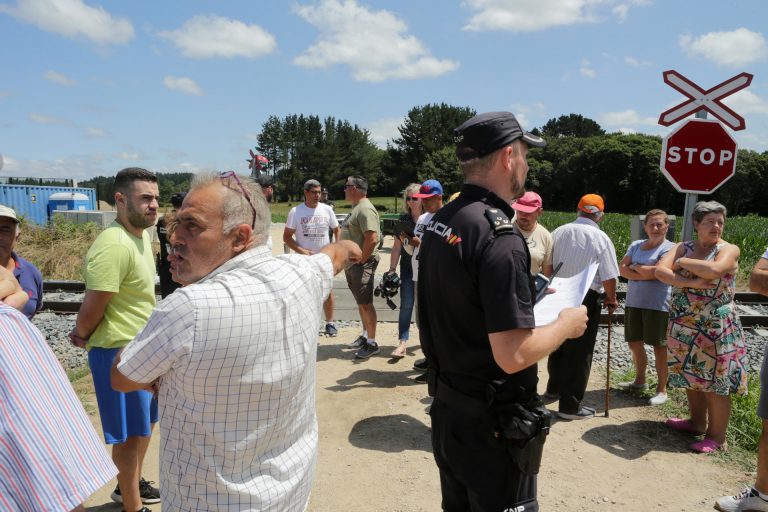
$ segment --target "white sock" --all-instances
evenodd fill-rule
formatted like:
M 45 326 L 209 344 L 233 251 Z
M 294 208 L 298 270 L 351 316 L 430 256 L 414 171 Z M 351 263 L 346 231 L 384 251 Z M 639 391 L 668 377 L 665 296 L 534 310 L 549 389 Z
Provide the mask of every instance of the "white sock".
M 335 328 L 335 322 L 332 320 L 327 320 L 326 323 L 328 325 L 334 326 Z
M 367 339 L 368 338 L 367 331 L 365 330 L 363 330 L 362 334 L 362 338 L 363 337 Z
M 371 345 L 376 345 L 376 342 L 374 338 L 368 338 L 367 341 L 368 344 Z

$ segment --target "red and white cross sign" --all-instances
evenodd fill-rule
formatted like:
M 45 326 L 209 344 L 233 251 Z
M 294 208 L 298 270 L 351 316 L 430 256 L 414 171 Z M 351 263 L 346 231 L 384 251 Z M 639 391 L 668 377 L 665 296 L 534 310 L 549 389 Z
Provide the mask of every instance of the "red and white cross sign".
M 743 72 L 707 90 L 703 89 L 678 72 L 673 70 L 663 72 L 664 82 L 688 97 L 688 100 L 662 113 L 658 122 L 664 126 L 669 126 L 682 119 L 700 110 L 706 110 L 736 131 L 746 129 L 745 119 L 719 101 L 726 97 L 749 86 L 753 78 L 752 74 Z

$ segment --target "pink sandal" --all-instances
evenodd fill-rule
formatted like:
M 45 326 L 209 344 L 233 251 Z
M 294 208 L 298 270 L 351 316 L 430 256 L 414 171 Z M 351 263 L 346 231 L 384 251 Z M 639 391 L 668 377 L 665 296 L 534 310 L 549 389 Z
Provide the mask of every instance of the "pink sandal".
M 704 434 L 704 432 L 697 431 L 694 427 L 691 421 L 687 419 L 675 418 L 670 418 L 665 421 L 666 425 L 672 429 L 680 432 L 697 436 Z
M 696 442 L 690 445 L 690 447 L 694 452 L 701 453 L 712 453 L 716 451 L 727 451 L 727 444 L 725 443 L 720 444 L 715 441 L 711 439 L 704 439 L 704 440 Z

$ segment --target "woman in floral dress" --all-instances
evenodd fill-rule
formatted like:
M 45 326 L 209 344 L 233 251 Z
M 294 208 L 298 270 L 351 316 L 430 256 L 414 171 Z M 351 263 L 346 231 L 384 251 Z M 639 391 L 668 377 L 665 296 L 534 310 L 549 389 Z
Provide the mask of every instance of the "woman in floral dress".
M 686 389 L 690 414 L 690 419 L 671 418 L 665 423 L 673 429 L 695 435 L 704 435 L 704 439 L 693 443 L 691 449 L 702 454 L 726 448 L 726 434 L 731 408 L 730 394 L 747 394 L 748 366 L 745 338 L 734 305 L 735 279 L 740 251 L 738 247 L 721 239 L 726 215 L 726 207 L 714 201 L 696 203 L 692 217 L 697 240 L 680 243 L 657 264 L 656 275 L 659 280 L 673 286 L 667 342 L 669 373 L 669 386 Z

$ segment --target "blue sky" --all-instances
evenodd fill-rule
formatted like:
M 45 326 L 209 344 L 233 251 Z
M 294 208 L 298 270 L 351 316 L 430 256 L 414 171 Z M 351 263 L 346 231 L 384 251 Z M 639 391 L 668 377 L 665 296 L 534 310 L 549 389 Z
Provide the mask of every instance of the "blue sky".
M 214 1 L 0 0 L 0 151 L 5 161 L 2 175 L 81 178 L 113 174 L 126 166 L 142 166 L 158 172 L 194 172 L 207 169 L 247 171 L 246 159 L 263 122 L 271 115 L 301 113 L 345 119 L 369 130 L 374 140 L 383 147 L 412 106 L 443 102 L 480 111 L 511 110 L 530 129 L 563 114 L 576 113 L 595 119 L 606 129 L 665 135 L 670 129 L 656 124 L 660 113 L 685 99 L 662 81 L 662 71 L 673 68 L 707 89 L 743 71 L 754 74 L 752 85 L 724 102 L 746 119 L 747 129 L 735 134 L 741 147 L 765 152 L 768 147 L 768 5 L 765 0 L 463 0 L 385 0 Z

